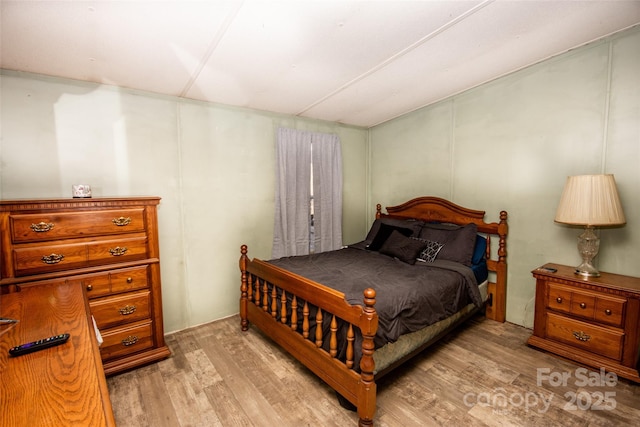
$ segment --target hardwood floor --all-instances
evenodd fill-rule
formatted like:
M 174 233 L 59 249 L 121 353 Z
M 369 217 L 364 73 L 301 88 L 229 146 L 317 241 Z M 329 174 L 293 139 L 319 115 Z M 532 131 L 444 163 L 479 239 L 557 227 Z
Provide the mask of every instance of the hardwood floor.
M 635 425 L 640 417 L 640 385 L 585 369 L 573 363 L 528 347 L 525 343 L 532 331 L 509 323 L 498 323 L 479 316 L 399 369 L 378 382 L 378 407 L 375 419 L 376 426 L 397 427 L 442 425 L 497 426 L 598 426 Z M 238 315 L 228 318 L 169 335 L 166 340 L 173 353 L 171 358 L 136 370 L 108 378 L 109 390 L 118 426 L 154 427 L 195 426 L 357 426 L 357 415 L 340 407 L 332 390 L 253 327 L 242 334 Z

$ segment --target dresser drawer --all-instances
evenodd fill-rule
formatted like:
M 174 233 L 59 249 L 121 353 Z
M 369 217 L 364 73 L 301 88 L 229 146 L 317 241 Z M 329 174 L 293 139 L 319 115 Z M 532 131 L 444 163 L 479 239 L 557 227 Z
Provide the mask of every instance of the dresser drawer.
M 102 331 L 103 344 L 100 347 L 100 351 L 103 361 L 107 361 L 116 358 L 151 348 L 154 346 L 152 335 L 153 331 L 151 320 L 147 322 L 141 322 L 123 327 Z
M 12 242 L 19 243 L 43 241 L 103 235 L 127 233 L 144 231 L 144 208 L 136 209 L 102 210 L 90 212 L 59 212 L 32 214 L 13 214 L 9 216 Z
M 54 245 L 25 245 L 14 247 L 15 276 L 21 276 L 80 268 L 89 266 L 123 262 L 137 260 L 146 258 L 147 250 L 147 236 L 136 237 L 121 239 L 89 241 Z
M 111 291 L 110 274 L 109 272 L 102 273 L 84 276 L 82 279 L 82 283 L 85 289 L 87 297 L 90 299 L 106 295 L 110 295 Z
M 616 360 L 620 360 L 624 336 L 623 332 L 613 329 L 606 328 L 562 316 L 549 312 L 546 318 L 546 325 L 547 337 L 554 340 L 566 343 L 578 348 Z
M 150 317 L 150 291 L 139 291 L 131 293 L 91 300 L 89 304 L 91 312 L 99 329 L 107 328 L 126 323 L 130 323 L 136 321 L 146 319 Z
M 14 249 L 13 254 L 15 275 L 20 276 L 86 267 L 88 263 L 87 247 L 85 243 L 76 243 L 72 244 L 67 244 L 40 246 L 20 247 Z
M 144 259 L 147 257 L 147 239 L 144 235 L 140 237 L 91 242 L 87 244 L 87 251 L 88 261 L 90 265 L 98 265 L 123 262 Z
M 107 295 L 147 288 L 149 287 L 149 265 L 144 266 L 114 270 L 109 272 L 86 276 L 82 279 L 88 298 L 91 299 Z

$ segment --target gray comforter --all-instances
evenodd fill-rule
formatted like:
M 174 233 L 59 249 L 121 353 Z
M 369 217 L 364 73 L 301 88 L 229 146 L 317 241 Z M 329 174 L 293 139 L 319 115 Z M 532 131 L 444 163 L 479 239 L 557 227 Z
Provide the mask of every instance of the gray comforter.
M 417 262 L 414 266 L 376 252 L 350 247 L 339 250 L 304 256 L 288 257 L 269 261 L 270 263 L 340 291 L 344 293 L 348 302 L 355 305 L 363 305 L 363 291 L 369 287 L 375 289 L 377 294 L 375 307 L 379 317 L 379 326 L 375 341 L 376 349 L 389 342 L 395 342 L 400 335 L 418 330 L 450 316 L 472 302 L 479 307 L 483 304 L 474 274 L 470 268 L 454 262 L 438 260 L 432 263 Z

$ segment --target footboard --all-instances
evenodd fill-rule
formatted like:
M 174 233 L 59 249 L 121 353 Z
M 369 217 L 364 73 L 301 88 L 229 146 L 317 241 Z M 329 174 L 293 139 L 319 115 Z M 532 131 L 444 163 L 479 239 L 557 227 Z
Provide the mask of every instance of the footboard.
M 242 331 L 246 331 L 251 322 L 259 328 L 345 398 L 357 407 L 360 426 L 372 426 L 376 406 L 376 385 L 374 379 L 374 340 L 378 325 L 378 317 L 374 307 L 376 294 L 373 289 L 365 289 L 363 297 L 363 306 L 353 306 L 346 301 L 343 293 L 259 260 L 250 260 L 247 255 L 247 245 L 242 245 L 240 258 L 241 282 L 240 314 Z M 323 322 L 330 319 L 329 343 L 324 343 Z M 346 342 L 338 342 L 342 338 L 338 331 L 338 322 L 346 325 Z M 354 349 L 355 336 L 358 330 L 362 336 L 362 349 Z M 347 346 L 344 361 L 336 358 L 340 345 Z M 356 350 L 361 350 L 358 373 L 354 365 Z M 317 307 L 315 316 L 310 315 L 310 306 Z

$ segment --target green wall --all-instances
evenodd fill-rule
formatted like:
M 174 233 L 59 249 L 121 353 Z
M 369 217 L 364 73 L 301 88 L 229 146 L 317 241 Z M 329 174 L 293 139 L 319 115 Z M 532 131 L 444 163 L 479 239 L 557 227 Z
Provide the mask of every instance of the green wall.
M 273 231 L 275 143 L 276 128 L 280 126 L 338 134 L 342 141 L 344 188 L 343 242 L 350 243 L 361 239 L 367 225 L 366 184 L 367 130 L 338 124 L 204 103 L 84 83 L 4 71 L 1 75 L 0 199 L 70 197 L 72 183 L 90 183 L 94 196 L 160 195 L 159 218 L 163 303 L 166 331 L 173 331 L 238 313 L 240 277 L 238 266 L 241 244 L 248 244 L 250 257 L 270 258 Z
M 567 175 L 610 173 L 615 175 L 627 220 L 626 227 L 601 230 L 601 251 L 596 260 L 600 270 L 640 276 L 640 265 L 637 261 L 640 240 L 640 26 L 556 57 L 370 129 L 370 177 L 371 199 L 390 206 L 419 195 L 434 195 L 449 199 L 463 206 L 487 211 L 488 220 L 497 222 L 500 209 L 509 212 L 507 321 L 531 327 L 533 323 L 534 284 L 530 271 L 547 262 L 575 265 L 580 263 L 575 242 L 580 229 L 554 223 L 553 218 Z

